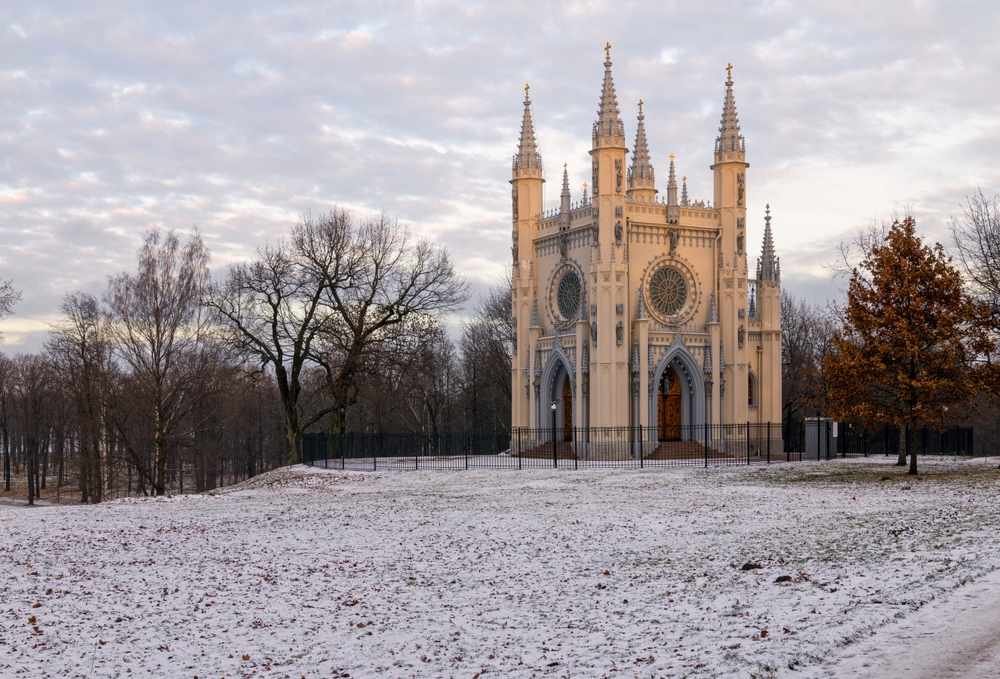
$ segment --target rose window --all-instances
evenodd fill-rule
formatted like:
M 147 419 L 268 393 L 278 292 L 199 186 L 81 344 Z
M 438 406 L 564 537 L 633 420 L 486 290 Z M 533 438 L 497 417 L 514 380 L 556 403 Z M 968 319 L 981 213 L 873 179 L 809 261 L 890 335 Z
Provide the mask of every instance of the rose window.
M 557 293 L 557 306 L 560 314 L 564 320 L 569 321 L 575 320 L 579 312 L 582 287 L 581 282 L 576 272 L 569 270 L 562 277 L 559 283 Z
M 649 297 L 652 305 L 661 315 L 672 316 L 678 313 L 684 305 L 687 297 L 687 286 L 682 276 L 677 270 L 670 268 L 662 268 L 654 273 L 649 284 Z

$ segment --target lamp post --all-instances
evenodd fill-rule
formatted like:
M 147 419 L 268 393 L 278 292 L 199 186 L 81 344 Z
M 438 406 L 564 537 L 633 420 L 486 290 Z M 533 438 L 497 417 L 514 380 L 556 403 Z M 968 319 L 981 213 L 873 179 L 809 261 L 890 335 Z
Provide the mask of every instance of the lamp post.
M 557 468 L 557 454 L 556 431 L 557 402 L 553 401 L 551 404 L 552 424 L 553 450 L 553 456 L 554 468 Z

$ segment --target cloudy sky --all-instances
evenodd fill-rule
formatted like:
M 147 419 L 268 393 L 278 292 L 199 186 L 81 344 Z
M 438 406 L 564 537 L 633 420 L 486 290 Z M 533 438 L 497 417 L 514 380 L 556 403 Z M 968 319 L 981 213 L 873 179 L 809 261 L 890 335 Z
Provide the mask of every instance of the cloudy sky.
M 197 225 L 211 247 L 215 274 L 284 232 L 304 211 L 321 212 L 336 204 L 363 212 L 384 210 L 449 248 L 477 291 L 496 281 L 509 257 L 509 163 L 517 141 L 525 82 L 530 82 L 540 148 L 548 169 L 547 207 L 557 205 L 561 166 L 568 162 L 575 201 L 589 172 L 590 129 L 599 97 L 605 41 L 610 41 L 619 100 L 630 137 L 634 136 L 635 103 L 643 98 L 652 159 L 663 185 L 671 152 L 694 197 L 711 198 L 710 158 L 721 112 L 726 64 L 732 62 L 736 96 L 749 162 L 750 243 L 758 249 L 765 204 L 770 202 L 785 287 L 820 304 L 838 288 L 823 264 L 834 260 L 836 245 L 857 227 L 896 210 L 912 210 L 927 237 L 946 240 L 948 221 L 977 186 L 989 193 L 1000 191 L 1000 30 L 1000 10 L 994 2 L 522 2 L 308 3 L 282 2 L 58 3 L 39 0 L 0 7 L 0 277 L 13 279 L 24 299 L 2 325 L 7 353 L 37 349 L 67 290 L 102 291 L 108 275 L 132 267 L 140 237 L 151 226 L 186 231 Z

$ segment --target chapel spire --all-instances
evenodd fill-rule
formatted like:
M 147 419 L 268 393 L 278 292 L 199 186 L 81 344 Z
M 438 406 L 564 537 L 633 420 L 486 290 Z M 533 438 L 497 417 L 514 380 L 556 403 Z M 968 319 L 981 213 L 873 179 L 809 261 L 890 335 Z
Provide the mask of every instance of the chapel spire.
M 610 51 L 611 46 L 608 42 L 605 47 L 606 54 L 604 78 L 598 112 L 598 118 L 593 130 L 593 136 L 596 147 L 599 139 L 603 137 L 624 137 L 624 126 L 620 116 L 611 68 Z
M 775 281 L 780 280 L 780 264 L 779 260 L 775 255 L 770 222 L 772 218 L 770 217 L 769 203 L 766 207 L 764 236 L 761 255 L 757 264 L 757 280 L 766 280 Z
M 686 176 L 682 176 L 682 189 L 680 202 L 681 206 L 689 207 L 688 190 L 687 192 Z
M 654 203 L 656 194 L 655 183 L 655 173 L 650 158 L 644 124 L 643 102 L 641 99 L 638 104 L 639 113 L 637 118 L 638 122 L 631 166 L 628 172 L 628 192 L 631 201 L 644 203 Z
M 537 147 L 537 142 L 531 114 L 531 101 L 529 97 L 530 86 L 526 84 L 525 89 L 524 109 L 518 151 L 513 160 L 513 170 L 516 176 L 521 171 L 524 175 L 531 174 L 535 176 L 540 176 L 542 167 L 542 159 Z M 529 172 L 534 169 L 534 173 Z
M 736 151 L 745 152 L 745 140 L 740 133 L 740 129 L 733 91 L 733 81 L 731 75 L 732 67 L 730 63 L 727 67 L 727 76 L 725 97 L 719 131 L 719 135 L 716 140 L 715 153 L 719 154 Z

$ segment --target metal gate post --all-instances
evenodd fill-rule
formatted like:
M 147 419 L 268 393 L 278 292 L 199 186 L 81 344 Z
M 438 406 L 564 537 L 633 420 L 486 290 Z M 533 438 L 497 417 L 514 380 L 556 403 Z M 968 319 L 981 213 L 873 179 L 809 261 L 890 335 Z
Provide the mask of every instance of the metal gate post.
M 770 464 L 771 450 L 771 424 L 770 420 L 767 424 L 767 464 Z
M 746 424 L 746 445 L 747 465 L 749 466 L 751 463 L 750 457 L 751 455 L 750 430 L 750 424 L 749 420 Z

